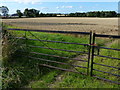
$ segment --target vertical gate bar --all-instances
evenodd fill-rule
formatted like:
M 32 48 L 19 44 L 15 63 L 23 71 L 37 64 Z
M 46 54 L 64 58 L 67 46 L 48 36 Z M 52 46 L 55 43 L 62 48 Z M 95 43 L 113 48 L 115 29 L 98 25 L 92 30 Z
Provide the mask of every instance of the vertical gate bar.
M 27 47 L 28 49 L 27 40 L 27 31 L 25 31 L 25 50 L 28 51 L 28 50 Z
M 89 43 L 88 50 L 88 60 L 87 64 L 88 62 L 87 67 L 87 75 L 89 75 L 89 69 L 90 61 L 91 51 L 91 47 L 92 35 L 92 31 L 90 31 Z
M 28 52 L 28 42 L 27 35 L 27 31 L 25 31 L 25 52 Z M 27 56 L 27 60 L 28 58 L 28 53 L 26 54 Z
M 98 49 L 97 55 L 99 55 L 100 51 L 100 48 L 96 48 Z
M 91 62 L 91 69 L 90 76 L 94 75 L 93 74 L 93 66 L 94 54 L 94 50 L 95 46 L 94 48 L 95 40 L 95 33 L 93 33 L 93 38 L 92 45 L 92 49 Z
M 25 32 L 25 43 L 27 49 L 27 41 L 26 30 Z

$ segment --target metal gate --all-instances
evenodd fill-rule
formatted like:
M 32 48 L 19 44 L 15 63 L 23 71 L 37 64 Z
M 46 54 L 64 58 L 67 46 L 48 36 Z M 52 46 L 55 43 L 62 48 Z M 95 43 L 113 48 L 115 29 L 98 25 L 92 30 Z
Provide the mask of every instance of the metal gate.
M 92 36 L 92 32 L 80 32 L 64 31 L 53 31 L 47 30 L 49 31 L 45 30 L 34 30 L 18 29 L 10 29 L 8 30 L 15 31 L 25 31 L 24 37 L 16 37 L 16 39 L 21 39 L 26 40 L 26 44 L 27 44 L 26 46 L 28 47 L 32 50 L 33 48 L 40 49 L 44 49 L 44 50 L 48 49 L 55 53 L 54 54 L 44 53 L 37 52 L 35 51 L 30 51 L 29 53 L 31 54 L 28 56 L 26 56 L 30 59 L 36 60 L 40 60 L 44 62 L 46 62 L 39 65 L 47 67 L 61 70 L 66 71 L 78 73 L 82 74 L 89 75 L 89 68 L 90 56 L 90 52 L 91 48 L 90 48 Z M 46 40 L 41 39 L 32 32 L 38 32 L 38 33 L 42 32 L 47 33 L 58 33 L 62 34 L 79 35 L 83 35 L 88 37 L 88 43 L 80 43 L 78 42 L 76 43 L 64 41 L 60 41 Z M 50 43 L 59 43 L 69 45 L 73 45 L 78 46 L 82 48 L 83 48 L 87 49 L 85 51 L 83 50 L 84 51 L 73 50 L 63 49 L 51 47 L 49 45 L 45 44 L 45 42 Z M 62 51 L 72 53 L 76 53 L 76 56 L 74 57 L 65 57 L 64 55 L 62 56 L 56 55 L 56 51 Z M 38 45 L 31 45 L 28 43 L 27 42 L 30 41 L 36 41 L 45 45 L 40 46 Z M 50 60 L 46 58 L 47 59 L 43 58 L 37 57 L 34 55 L 41 55 L 50 58 L 52 57 L 57 59 L 54 60 Z M 29 38 L 26 33 L 28 33 L 34 38 Z M 58 66 L 61 65 L 65 65 L 65 68 L 62 68 Z M 78 63 L 84 63 L 84 65 L 80 64 L 82 65 L 75 65 Z M 52 63 L 58 64 L 60 65 L 55 65 Z M 77 56 L 78 54 L 78 58 L 76 58 Z M 62 60 L 62 61 L 60 60 L 61 58 Z M 24 52 L 23 50 L 22 52 Z
M 110 35 L 106 35 L 96 34 L 94 33 L 92 38 L 93 38 L 92 44 L 93 44 L 92 48 L 91 63 L 91 70 L 90 75 L 99 79 L 103 79 L 102 80 L 118 84 L 120 84 L 120 71 L 119 73 L 120 67 L 120 56 L 119 58 L 120 54 L 119 53 L 120 49 L 120 48 L 118 49 L 109 47 L 105 47 L 94 45 L 96 44 L 95 42 L 97 37 L 102 38 L 117 39 L 120 39 L 120 36 Z M 100 55 L 103 53 L 100 53 L 100 51 L 102 52 L 106 52 L 111 54 L 105 55 L 103 54 L 104 55 Z M 95 47 L 96 48 L 98 49 L 98 53 L 96 55 L 95 51 Z M 120 46 L 119 44 L 119 40 L 118 41 L 118 46 Z M 117 62 L 116 63 L 116 64 L 113 63 Z M 97 68 L 95 67 L 96 65 L 97 67 Z M 116 54 L 117 54 L 118 54 L 117 56 Z M 115 54 L 116 56 L 115 58 Z
M 110 72 L 112 71 L 108 71 L 100 70 L 101 67 L 97 68 L 93 66 L 97 65 L 110 68 L 115 69 L 119 72 L 120 68 L 119 66 L 117 67 L 115 66 L 98 63 L 101 59 L 99 58 L 97 58 L 98 62 L 94 62 L 96 61 L 96 57 L 110 58 L 112 60 L 114 59 L 120 61 L 120 57 L 114 57 L 102 55 L 100 55 L 101 53 L 100 54 L 101 49 L 105 49 L 109 50 L 120 51 L 120 49 L 97 46 L 95 43 L 97 37 L 102 38 L 120 38 L 120 36 L 109 35 L 105 35 L 97 34 L 90 32 L 81 32 L 63 31 L 59 31 L 41 30 L 37 30 L 19 29 L 10 29 L 7 31 L 22 31 L 24 32 L 24 36 L 22 37 L 13 37 L 17 39 L 25 40 L 26 48 L 28 48 L 30 49 L 29 56 L 24 56 L 28 58 L 28 59 L 35 60 L 39 60 L 41 61 L 40 66 L 42 66 L 50 68 L 58 69 L 64 71 L 79 73 L 81 74 L 88 75 L 107 81 L 118 84 L 120 84 L 119 79 L 120 81 L 120 75 L 119 73 L 115 74 Z M 86 35 L 88 38 L 88 43 L 72 42 L 62 41 L 48 40 L 44 40 L 35 35 L 33 32 L 44 33 L 52 33 L 69 34 L 74 35 L 72 34 L 79 35 Z M 76 45 L 75 47 L 79 46 L 80 47 L 87 50 L 85 50 L 80 51 L 79 49 L 77 50 L 71 50 L 63 48 L 64 49 L 60 48 L 49 47 L 47 43 L 55 43 L 56 46 L 56 42 L 57 43 L 61 45 L 63 44 L 68 45 Z M 102 74 L 101 74 L 100 78 L 99 75 L 96 75 L 95 70 L 99 74 L 98 72 L 106 73 L 107 75 L 108 76 L 113 77 L 110 75 L 112 75 L 118 78 L 113 78 L 116 80 L 105 79 L 104 76 L 102 77 L 101 78 Z M 75 56 L 70 57 L 62 55 L 56 55 L 56 51 L 64 52 L 75 53 Z M 41 52 L 37 52 L 38 50 L 42 50 L 41 49 L 44 51 L 45 50 L 50 50 L 53 52 L 52 54 L 48 53 Z M 38 42 L 43 44 L 41 45 L 30 45 L 29 41 L 30 42 L 35 42 L 33 41 Z M 36 51 L 32 51 L 32 50 L 34 47 Z M 65 65 L 65 68 L 63 68 L 63 65 Z M 97 55 L 96 52 L 96 47 L 97 49 Z M 43 57 L 47 57 L 48 58 L 43 58 Z M 26 51 L 22 51 L 20 52 L 24 52 Z M 32 38 L 29 37 L 32 36 Z M 53 59 L 54 58 L 56 59 Z

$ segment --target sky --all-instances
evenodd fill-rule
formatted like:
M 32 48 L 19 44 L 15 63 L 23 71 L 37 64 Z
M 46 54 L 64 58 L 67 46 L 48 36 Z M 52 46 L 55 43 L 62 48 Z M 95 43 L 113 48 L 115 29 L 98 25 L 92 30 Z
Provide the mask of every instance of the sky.
M 118 9 L 118 4 L 119 0 L 0 0 L 0 6 L 7 6 L 9 9 L 9 14 L 17 13 L 16 12 L 17 8 L 18 9 L 22 11 L 23 12 L 26 8 L 30 9 L 34 8 L 35 9 L 40 10 L 40 12 L 45 13 L 68 13 L 81 12 L 96 11 L 116 11 L 117 13 Z

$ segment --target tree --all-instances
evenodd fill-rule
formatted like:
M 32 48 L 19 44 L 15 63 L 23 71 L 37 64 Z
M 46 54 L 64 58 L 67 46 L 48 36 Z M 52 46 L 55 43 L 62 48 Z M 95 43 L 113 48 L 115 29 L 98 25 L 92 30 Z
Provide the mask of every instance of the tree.
M 3 15 L 4 16 L 8 16 L 9 9 L 5 6 L 1 6 L 3 7 L 0 7 L 0 11 Z
M 75 13 L 70 13 L 69 16 L 75 16 Z
M 24 15 L 28 17 L 38 17 L 39 16 L 39 12 L 41 11 L 34 9 L 28 9 L 28 8 L 24 10 Z
M 46 15 L 42 13 L 41 12 L 39 16 L 42 17 Z
M 23 15 L 20 10 L 18 10 L 16 11 L 20 19 Z
M 24 15 L 27 17 L 29 17 L 29 11 L 27 7 L 24 11 Z
M 94 17 L 94 15 L 95 17 L 94 12 L 87 12 L 87 17 Z

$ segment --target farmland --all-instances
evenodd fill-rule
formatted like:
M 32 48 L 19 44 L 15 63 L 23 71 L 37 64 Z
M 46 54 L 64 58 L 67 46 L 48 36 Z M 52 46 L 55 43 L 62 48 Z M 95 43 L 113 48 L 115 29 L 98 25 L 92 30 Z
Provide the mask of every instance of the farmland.
M 32 29 L 45 30 L 53 30 L 62 31 L 60 30 L 65 31 L 78 31 L 82 32 L 85 31 L 83 32 L 95 31 L 96 33 L 105 34 L 111 34 L 118 35 L 118 18 L 87 18 L 69 17 L 65 18 L 67 17 L 51 17 L 53 18 L 49 17 L 42 18 L 44 17 L 40 18 L 29 18 L 13 19 L 3 19 L 3 21 L 4 23 L 20 27 L 28 29 Z
M 83 66 L 87 66 L 87 63 L 79 61 L 72 62 L 72 59 L 82 59 L 87 60 L 86 55 L 84 58 L 84 55 L 80 53 L 70 52 L 66 52 L 65 50 L 83 51 L 87 51 L 88 48 L 86 46 L 82 46 L 71 44 L 55 43 L 61 41 L 63 42 L 78 43 L 82 43 L 86 44 L 89 43 L 89 37 L 84 35 L 79 36 L 81 37 L 76 37 L 69 35 L 38 32 L 34 32 L 14 31 L 15 32 L 10 31 L 11 35 L 18 37 L 27 37 L 27 39 L 23 40 L 19 39 L 11 40 L 13 45 L 13 41 L 14 42 L 18 44 L 17 45 L 10 47 L 13 49 L 12 47 L 17 47 L 16 50 L 15 54 L 13 54 L 14 58 L 13 56 L 6 65 L 5 69 L 3 73 L 4 78 L 3 79 L 3 88 L 12 87 L 16 88 L 20 87 L 39 88 L 89 88 L 119 88 L 119 86 L 118 85 L 102 81 L 101 79 L 101 81 L 95 78 L 74 73 L 57 70 L 45 67 L 40 66 L 40 64 L 46 64 L 62 68 L 72 69 L 70 70 L 76 69 L 80 72 L 88 72 L 83 68 L 77 67 L 71 68 L 70 66 L 64 65 L 60 65 L 54 62 L 59 62 Z M 32 18 L 10 19 L 3 19 L 3 22 L 9 25 L 6 25 L 7 28 L 23 28 L 43 30 L 72 31 L 79 31 L 83 32 L 95 31 L 96 33 L 105 34 L 112 34 L 117 35 L 118 33 L 118 23 L 117 18 L 67 18 L 63 17 L 57 18 L 53 17 L 55 18 Z M 119 42 L 114 41 L 113 43 L 114 39 L 96 38 L 96 45 L 100 46 L 104 46 L 114 48 L 119 48 L 118 43 Z M 119 61 L 113 60 L 115 59 L 111 59 L 100 57 L 95 57 L 94 61 L 97 63 L 106 64 L 106 65 L 115 66 L 115 67 L 119 65 Z M 100 49 L 100 55 L 107 55 L 107 56 L 119 58 L 118 51 L 107 50 L 105 49 Z M 115 74 L 118 74 L 117 69 L 113 70 L 113 69 L 100 66 L 96 65 L 94 65 L 95 69 L 99 69 L 105 71 L 111 72 Z M 96 72 L 93 73 L 99 75 L 100 77 L 104 77 L 111 80 L 116 81 L 120 78 L 115 77 L 108 74 L 103 74 Z M 41 42 L 46 40 L 49 41 L 57 41 L 54 43 L 50 42 Z M 58 57 L 62 57 L 67 57 L 70 59 L 64 59 L 58 58 Z M 38 39 L 34 41 L 29 40 L 29 38 L 34 39 Z M 42 47 L 46 47 L 44 48 L 38 48 L 38 46 Z M 61 48 L 61 51 L 57 50 Z M 52 57 L 53 56 L 54 56 L 57 55 L 57 57 Z M 97 49 L 95 51 L 97 54 Z M 27 51 L 23 53 L 22 51 Z M 25 47 L 28 46 L 28 48 Z M 18 51 L 20 50 L 21 52 Z M 26 56 L 28 57 L 23 57 Z

